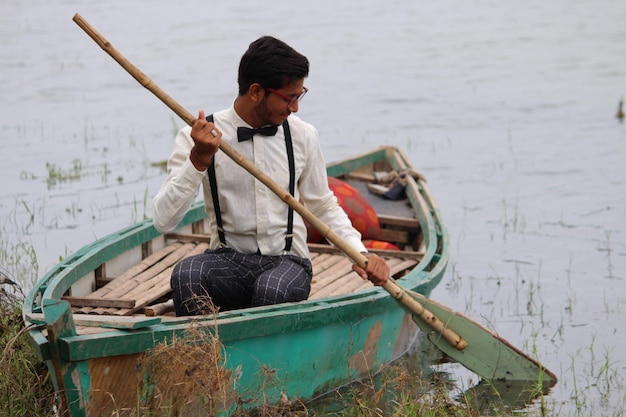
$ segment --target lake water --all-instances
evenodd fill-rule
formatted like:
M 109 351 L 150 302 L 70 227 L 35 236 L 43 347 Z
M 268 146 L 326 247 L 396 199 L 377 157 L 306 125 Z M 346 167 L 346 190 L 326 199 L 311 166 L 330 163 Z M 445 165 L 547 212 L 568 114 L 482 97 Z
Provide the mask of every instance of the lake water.
M 626 407 L 626 168 L 626 126 L 615 117 L 620 98 L 626 94 L 626 3 L 612 0 L 499 2 L 487 0 L 472 2 L 361 1 L 183 2 L 69 2 L 4 0 L 0 17 L 0 142 L 2 187 L 0 191 L 0 264 L 27 288 L 57 261 L 95 239 L 150 216 L 150 202 L 165 176 L 156 164 L 169 156 L 175 131 L 184 123 L 135 81 L 70 20 L 77 11 L 129 59 L 192 113 L 198 110 L 215 111 L 230 105 L 237 91 L 236 67 L 249 42 L 266 33 L 282 38 L 311 59 L 311 73 L 305 84 L 311 90 L 300 106 L 300 116 L 318 127 L 327 160 L 335 160 L 385 144 L 402 148 L 427 179 L 447 225 L 451 241 L 451 263 L 442 283 L 431 296 L 493 328 L 512 344 L 537 357 L 561 379 L 545 399 L 552 415 L 622 415 Z

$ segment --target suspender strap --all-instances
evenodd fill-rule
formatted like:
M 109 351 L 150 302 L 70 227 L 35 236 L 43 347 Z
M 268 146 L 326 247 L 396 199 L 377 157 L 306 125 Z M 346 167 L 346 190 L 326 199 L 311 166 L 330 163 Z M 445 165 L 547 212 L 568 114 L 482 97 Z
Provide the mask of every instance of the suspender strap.
M 218 195 L 217 188 L 216 176 L 215 171 L 214 156 L 208 168 L 207 172 L 209 179 L 213 203 L 217 226 L 218 234 L 221 244 L 225 246 L 226 244 L 225 235 L 221 216 L 221 212 Z M 211 115 L 206 116 L 206 120 L 212 123 L 214 122 L 213 114 L 209 114 Z
M 219 238 L 222 245 L 226 246 L 225 234 L 224 232 L 218 193 L 214 162 L 214 158 L 207 171 L 211 190 L 212 198 L 216 220 Z M 283 126 L 290 173 L 289 188 L 289 192 L 293 197 L 295 194 L 295 162 L 292 139 L 288 122 L 285 119 Z M 284 251 L 288 253 L 291 249 L 293 238 L 293 221 L 294 211 L 292 207 L 289 207 L 288 212 L 287 233 L 285 239 L 285 246 Z M 212 123 L 214 122 L 213 114 L 206 116 L 206 120 Z
M 285 119 L 283 126 L 287 151 L 290 175 L 289 188 L 289 192 L 293 197 L 295 194 L 295 165 L 292 139 L 288 122 Z M 287 233 L 285 239 L 285 246 L 284 250 L 287 254 L 291 249 L 293 238 L 293 218 L 294 212 L 293 208 L 289 205 L 288 215 Z

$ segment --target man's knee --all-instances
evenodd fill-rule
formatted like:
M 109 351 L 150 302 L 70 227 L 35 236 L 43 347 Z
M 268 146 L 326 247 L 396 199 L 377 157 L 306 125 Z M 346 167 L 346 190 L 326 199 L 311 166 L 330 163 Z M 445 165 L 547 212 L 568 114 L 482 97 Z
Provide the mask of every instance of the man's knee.
M 253 305 L 257 306 L 278 304 L 288 302 L 299 302 L 307 299 L 309 294 L 310 286 L 307 282 L 286 282 L 282 280 L 276 280 L 258 279 L 255 286 L 253 301 Z
M 194 268 L 194 257 L 190 257 L 181 260 L 173 269 L 170 279 L 170 284 L 172 291 L 172 298 L 174 302 L 177 316 L 203 314 L 200 307 L 201 301 L 207 298 L 207 292 L 202 286 L 200 273 L 197 262 Z
M 192 260 L 189 258 L 185 258 L 176 264 L 172 272 L 171 277 L 171 285 L 172 289 L 174 289 L 183 283 L 189 283 L 191 278 L 191 265 Z

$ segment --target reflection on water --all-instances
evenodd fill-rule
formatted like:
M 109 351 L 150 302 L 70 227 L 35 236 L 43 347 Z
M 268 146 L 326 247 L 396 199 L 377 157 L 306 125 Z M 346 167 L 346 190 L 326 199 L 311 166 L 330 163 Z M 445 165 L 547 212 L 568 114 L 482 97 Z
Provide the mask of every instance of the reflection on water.
M 545 415 L 547 411 L 538 400 L 542 396 L 549 395 L 554 385 L 535 381 L 508 381 L 498 380 L 490 381 L 480 380 L 473 374 L 437 351 L 424 337 L 420 337 L 410 352 L 376 374 L 348 386 L 342 387 L 312 402 L 309 406 L 316 410 L 322 410 L 326 413 L 345 412 L 346 408 L 359 403 L 361 407 L 376 408 L 384 415 L 398 415 L 402 412 L 412 415 L 466 415 L 501 416 L 527 413 L 532 416 L 537 415 Z M 406 377 L 408 375 L 419 375 L 419 379 Z
M 626 345 L 626 325 L 622 319 L 626 302 L 626 126 L 614 117 L 618 101 L 626 92 L 626 3 L 609 0 L 501 3 L 487 1 L 427 3 L 406 0 L 345 2 L 318 1 L 301 4 L 280 0 L 267 4 L 248 1 L 213 3 L 189 1 L 185 6 L 161 0 L 146 5 L 124 2 L 22 2 L 8 0 L 0 17 L 0 95 L 4 98 L 0 115 L 1 188 L 0 193 L 0 250 L 6 263 L 29 259 L 27 271 L 38 263 L 40 276 L 58 260 L 87 243 L 150 215 L 150 201 L 165 176 L 156 164 L 169 156 L 175 131 L 183 124 L 121 69 L 70 20 L 78 11 L 126 56 L 191 112 L 229 107 L 236 91 L 236 65 L 248 43 L 263 33 L 283 38 L 308 56 L 312 64 L 308 94 L 298 113 L 318 128 L 327 159 L 336 160 L 383 144 L 401 147 L 427 179 L 450 232 L 452 265 L 432 297 L 495 329 L 515 346 L 537 357 L 560 378 L 547 398 L 562 415 L 610 414 L 624 408 L 626 354 L 617 347 Z M 8 271 L 20 278 L 28 272 Z M 36 256 L 24 248 L 33 244 Z
M 552 382 L 542 381 L 540 375 L 532 381 L 483 380 L 438 350 L 429 342 L 427 337 L 422 337 L 412 353 L 402 360 L 400 365 L 417 373 L 421 369 L 428 369 L 428 372 L 422 372 L 423 377 L 432 382 L 436 386 L 445 386 L 451 398 L 466 406 L 471 410 L 485 416 L 490 415 L 508 415 L 527 411 L 530 416 L 541 412 L 541 403 L 536 401 L 543 395 L 548 395 L 555 386 Z
M 550 391 L 550 387 L 540 385 L 537 383 L 533 384 L 517 381 L 511 382 L 497 381 L 486 382 L 482 381 L 479 384 L 464 393 L 464 397 L 456 397 L 459 401 L 469 397 L 475 402 L 477 408 L 481 415 L 496 415 L 499 411 L 502 415 L 503 410 L 507 413 L 523 410 L 534 403 L 535 400 L 542 395 L 547 395 Z

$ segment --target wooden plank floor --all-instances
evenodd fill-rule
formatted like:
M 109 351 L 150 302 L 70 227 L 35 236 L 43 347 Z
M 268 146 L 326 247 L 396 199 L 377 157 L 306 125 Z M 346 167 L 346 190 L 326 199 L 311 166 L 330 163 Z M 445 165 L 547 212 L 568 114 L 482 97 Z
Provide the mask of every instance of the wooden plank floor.
M 124 316 L 142 312 L 143 308 L 170 294 L 170 276 L 175 265 L 183 258 L 204 252 L 208 247 L 207 241 L 176 241 L 147 257 L 140 263 L 85 297 L 68 297 L 74 313 L 83 314 Z M 355 292 L 371 287 L 371 283 L 363 279 L 352 271 L 352 261 L 338 250 L 327 245 L 310 245 L 311 257 L 313 268 L 313 276 L 310 299 L 316 299 Z M 415 267 L 423 255 L 417 252 L 377 251 L 388 263 L 396 280 Z M 129 308 L 129 301 L 134 301 L 133 306 Z

